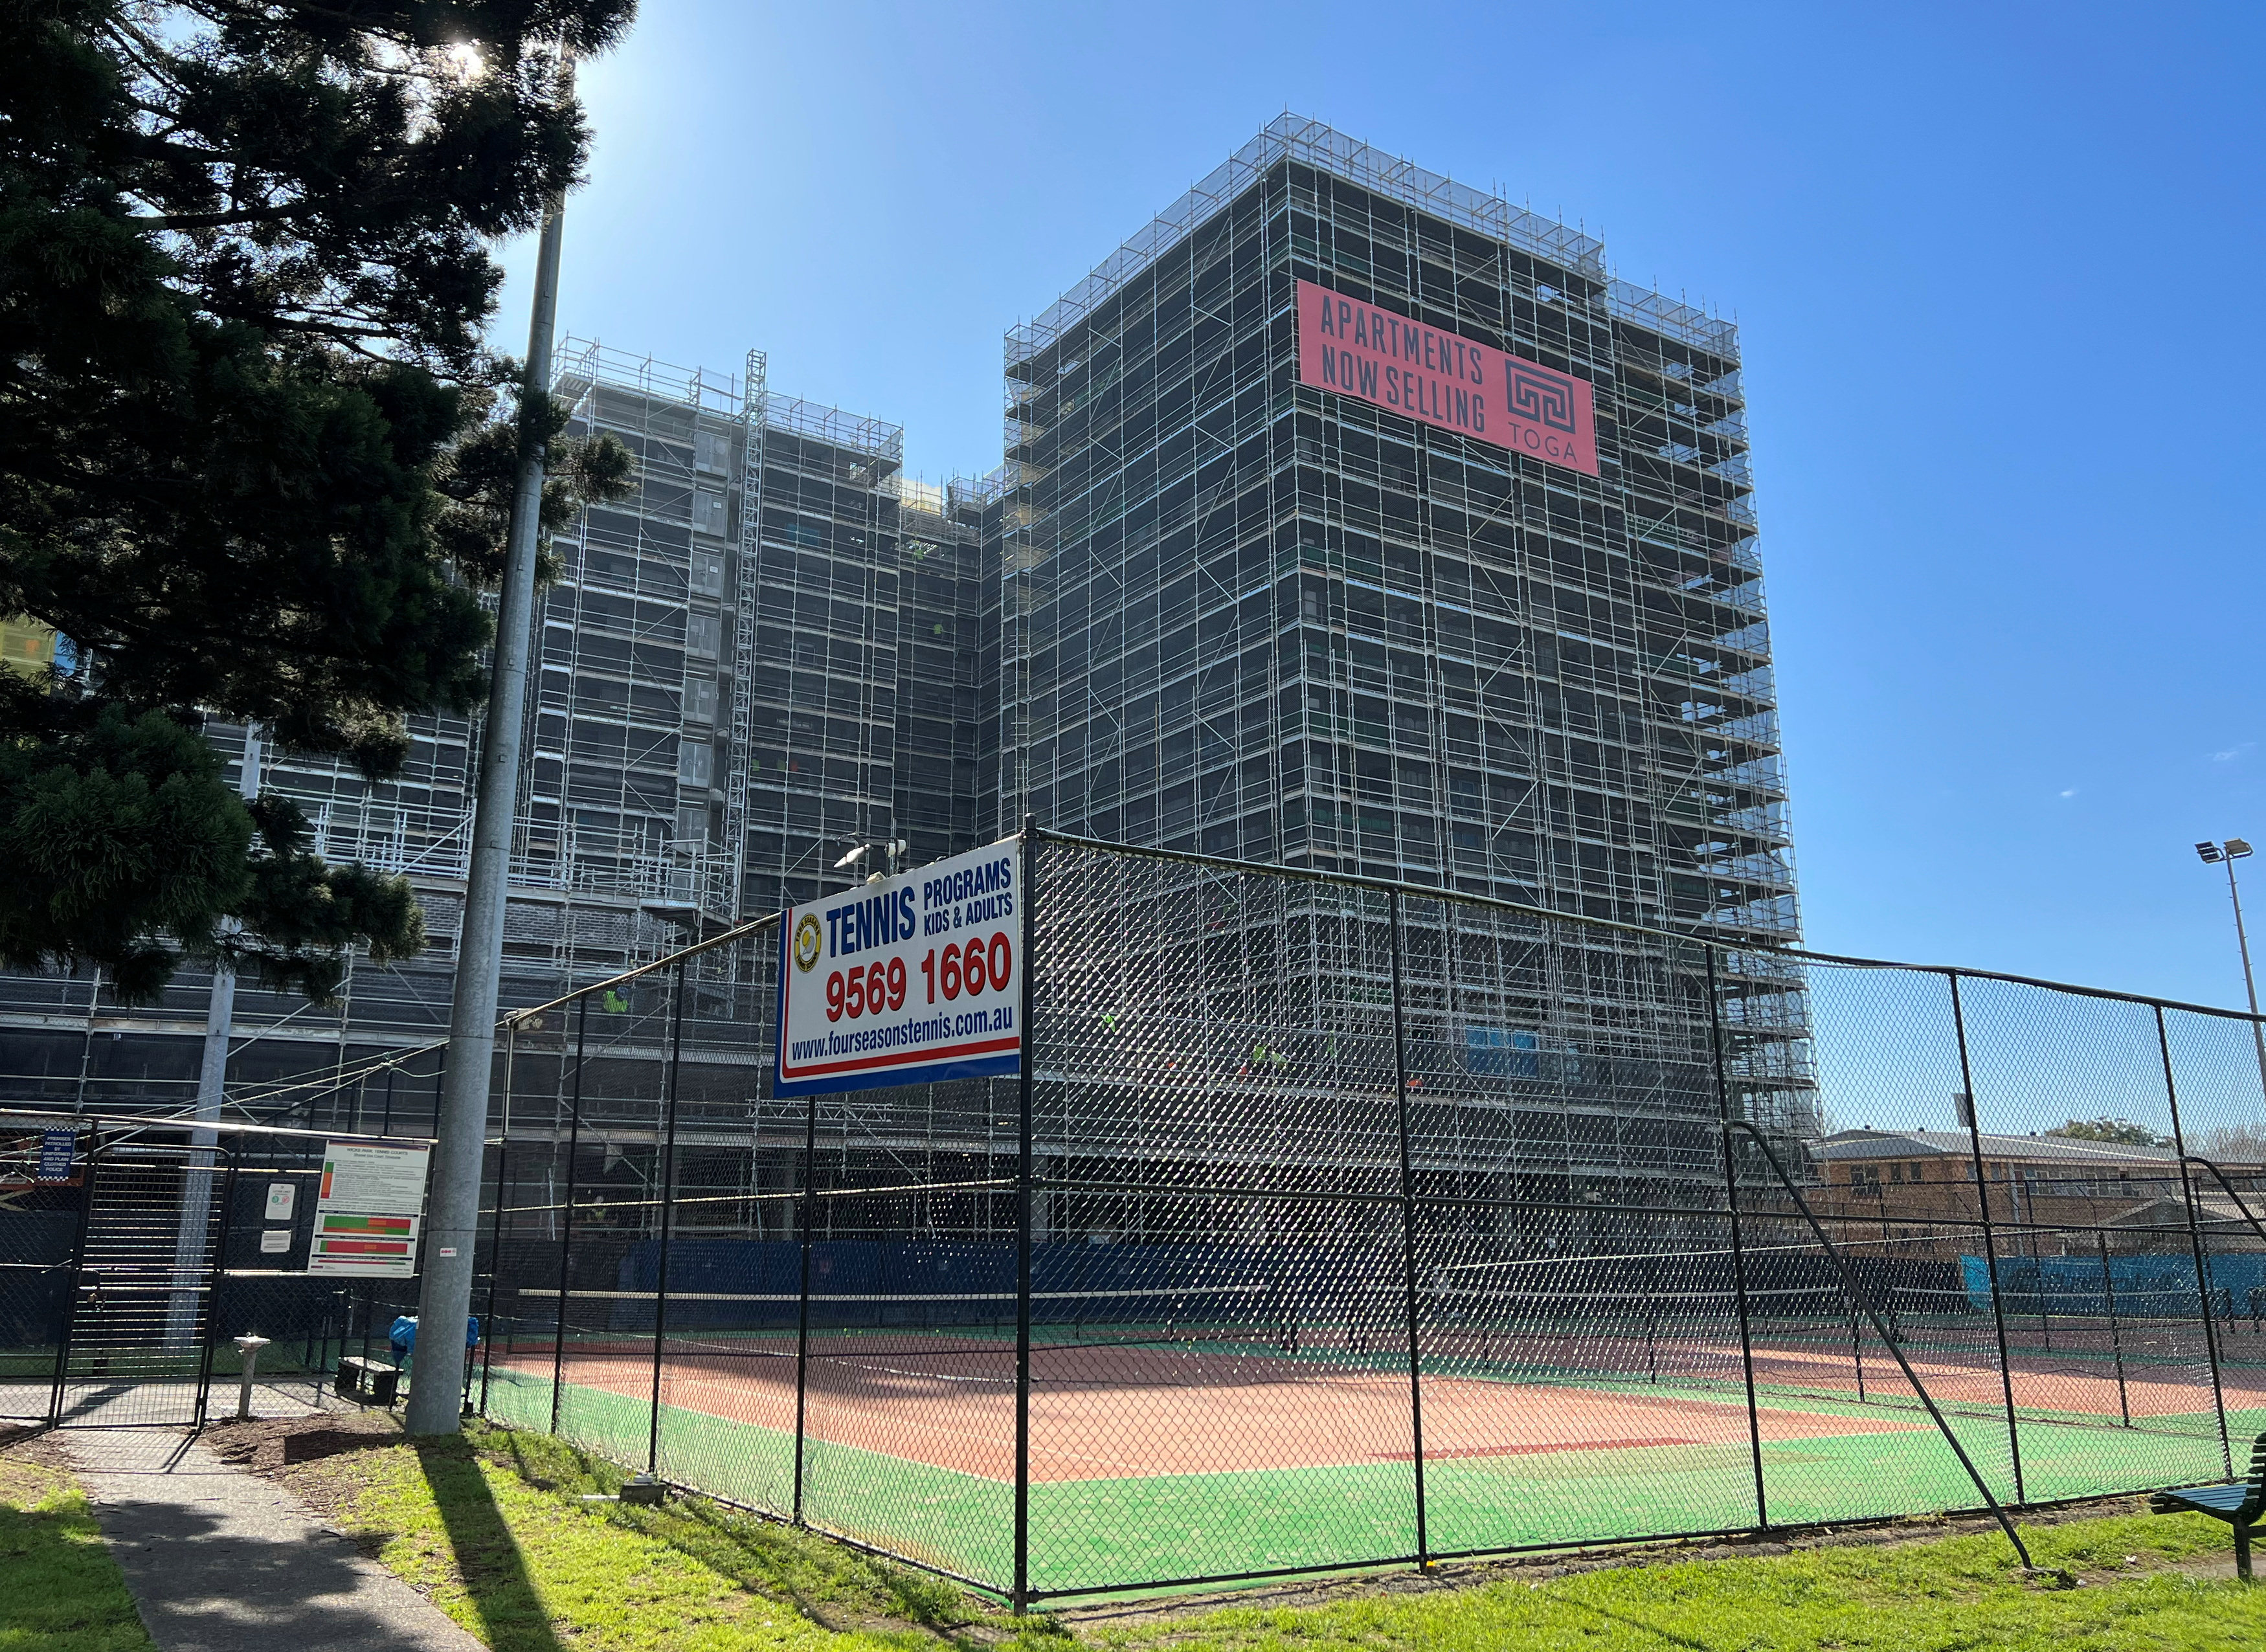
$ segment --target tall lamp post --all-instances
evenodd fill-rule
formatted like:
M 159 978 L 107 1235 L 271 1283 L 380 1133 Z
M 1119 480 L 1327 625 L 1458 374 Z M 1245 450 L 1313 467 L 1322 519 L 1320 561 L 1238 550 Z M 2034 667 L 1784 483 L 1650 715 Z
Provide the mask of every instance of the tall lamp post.
M 2266 1030 L 2255 1018 L 2259 1015 L 2258 998 L 2242 916 L 2233 862 L 2254 853 L 2251 844 L 2240 838 L 2229 838 L 2223 843 L 2200 842 L 2195 845 L 2199 857 L 2205 864 L 2223 864 L 2226 871 L 2246 985 L 2262 1085 L 2266 1087 Z
M 563 193 L 548 201 L 543 219 L 520 413 L 523 432 L 499 603 L 467 878 L 421 1260 L 416 1378 L 405 1411 L 407 1432 L 421 1436 L 458 1433 L 467 1339 L 457 1330 L 470 1316 L 493 1064 L 510 852 L 514 837 L 523 722 L 532 648 L 545 458 L 543 444 L 530 438 L 540 401 L 550 394 L 563 221 Z M 562 93 L 571 93 L 573 62 L 562 52 Z

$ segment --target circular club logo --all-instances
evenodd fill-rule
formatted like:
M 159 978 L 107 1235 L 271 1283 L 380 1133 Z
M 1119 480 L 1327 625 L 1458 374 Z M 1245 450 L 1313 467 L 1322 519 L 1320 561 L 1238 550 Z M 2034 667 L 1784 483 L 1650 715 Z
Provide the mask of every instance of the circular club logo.
M 795 927 L 793 952 L 794 962 L 800 971 L 807 973 L 814 969 L 819 959 L 821 949 L 821 928 L 815 914 L 805 913 Z

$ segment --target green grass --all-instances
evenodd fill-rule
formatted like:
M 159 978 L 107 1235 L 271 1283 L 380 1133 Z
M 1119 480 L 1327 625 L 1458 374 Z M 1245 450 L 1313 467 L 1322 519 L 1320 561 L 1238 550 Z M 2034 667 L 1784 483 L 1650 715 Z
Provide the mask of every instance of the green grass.
M 1407 1593 L 1370 1592 L 1328 1605 L 1304 1609 L 1246 1605 L 1116 1629 L 1099 1626 L 1086 1638 L 1116 1652 L 1169 1647 L 1172 1652 L 1395 1651 L 1554 1652 L 1568 1647 L 1616 1652 L 2234 1652 L 2266 1642 L 2266 1590 L 2177 1570 L 2180 1562 L 2226 1551 L 2226 1527 L 2199 1517 L 2123 1517 L 2034 1529 L 2025 1534 L 2040 1565 L 2068 1568 L 2082 1580 L 2076 1588 L 2057 1589 L 2017 1576 L 2003 1537 L 1966 1537 L 1876 1548 L 1825 1547 L 1779 1556 L 1599 1570 L 1542 1581 L 1502 1581 L 1468 1589 Z
M 581 1495 L 616 1491 L 625 1476 L 617 1466 L 545 1436 L 472 1424 L 464 1439 L 386 1444 L 338 1458 L 325 1471 L 350 1481 L 340 1512 L 347 1530 L 450 1616 L 500 1652 L 552 1652 L 570 1643 L 582 1652 L 870 1652 L 1061 1641 L 1041 1619 L 1016 1626 L 951 1583 L 881 1562 L 818 1537 L 693 1500 L 655 1508 L 581 1501 Z
M 0 1453 L 0 1652 L 147 1652 L 153 1646 L 141 1622 L 121 1572 L 105 1547 L 87 1499 L 66 1474 Z
M 659 1509 L 574 1502 L 575 1494 L 617 1487 L 622 1470 L 547 1436 L 477 1425 L 463 1442 L 388 1445 L 333 1460 L 356 1481 L 343 1517 L 458 1621 L 506 1652 L 772 1648 L 833 1652 L 1021 1647 L 1028 1652 L 1072 1652 L 1073 1642 L 1108 1652 L 1554 1652 L 1568 1647 L 1624 1652 L 2228 1652 L 2266 1645 L 2266 1590 L 2187 1570 L 2200 1561 L 2226 1568 L 2226 1527 L 2197 1517 L 2113 1516 L 2024 1530 L 2038 1563 L 2077 1575 L 2074 1589 L 2021 1576 L 2003 1537 L 1979 1534 L 1871 1546 L 1824 1546 L 1779 1555 L 1632 1565 L 1553 1576 L 1516 1574 L 1414 1592 L 1346 1583 L 1329 1604 L 1301 1607 L 1244 1603 L 1138 1619 L 1015 1622 L 944 1583 L 888 1566 L 822 1539 L 687 1498 Z

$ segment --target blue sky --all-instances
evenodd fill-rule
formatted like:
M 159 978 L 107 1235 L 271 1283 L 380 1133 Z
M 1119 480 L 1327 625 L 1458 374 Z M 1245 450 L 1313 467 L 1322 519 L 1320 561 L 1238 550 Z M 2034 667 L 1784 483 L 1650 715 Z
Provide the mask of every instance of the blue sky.
M 750 345 L 768 352 L 772 388 L 903 423 L 910 469 L 936 479 L 998 463 L 1000 340 L 1284 108 L 1602 234 L 1618 274 L 1707 303 L 1741 322 L 1807 935 L 1821 949 L 1993 968 L 2233 1005 L 2242 996 L 2223 878 L 2197 862 L 2194 839 L 2266 834 L 2266 689 L 2260 682 L 2262 280 L 2266 14 L 2255 6 L 1782 6 L 763 5 L 650 0 L 634 37 L 583 77 L 597 137 L 590 184 L 569 205 L 561 319 L 574 332 L 676 363 L 736 369 Z M 515 246 L 498 338 L 524 339 L 527 249 Z M 2266 854 L 2255 906 L 2266 940 Z

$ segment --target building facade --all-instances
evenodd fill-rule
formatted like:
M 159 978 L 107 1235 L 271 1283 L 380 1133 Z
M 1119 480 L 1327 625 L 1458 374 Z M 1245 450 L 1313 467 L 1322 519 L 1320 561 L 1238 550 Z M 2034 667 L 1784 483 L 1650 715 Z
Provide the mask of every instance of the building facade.
M 1007 461 L 983 531 L 998 584 L 998 833 L 1023 815 L 1092 838 L 1375 876 L 1632 925 L 1778 946 L 1799 937 L 1736 328 L 1610 276 L 1600 242 L 1292 117 L 1284 116 L 1006 344 Z M 1503 966 L 1502 935 L 1466 914 L 1442 954 L 1442 986 L 1414 1034 L 1452 1078 L 1431 1087 L 1436 1167 L 1471 1192 L 1623 1202 L 1716 1176 L 1718 1093 L 1701 958 L 1644 938 L 1562 928 L 1523 966 Z M 1743 1115 L 1793 1136 L 1815 1129 L 1800 978 L 1764 957 L 1743 953 L 1724 969 L 1732 1103 Z M 1353 1027 L 1383 991 L 1384 951 L 1317 912 L 1280 953 L 1271 922 L 1248 963 L 1296 985 L 1290 1025 Z
M 1624 924 L 1775 944 L 1799 934 L 1735 327 L 1611 277 L 1598 241 L 1286 115 L 1005 344 L 1005 464 L 984 481 L 930 487 L 906 479 L 897 427 L 771 393 L 760 352 L 740 375 L 682 370 L 569 339 L 557 376 L 576 434 L 612 433 L 638 459 L 636 495 L 588 512 L 555 543 L 521 783 L 506 972 L 526 1003 L 866 874 L 849 852 L 897 841 L 912 866 L 1013 831 L 1023 817 L 1091 837 L 1384 877 Z M 1714 1093 L 1693 1065 L 1690 994 L 1642 945 L 1600 942 L 1572 974 L 1506 982 L 1428 1028 L 1482 1089 L 1508 1072 L 1536 1078 L 1517 1129 L 1455 1156 L 1561 1188 L 1696 1172 Z M 358 970 L 335 1017 L 246 996 L 240 1068 L 271 1084 L 442 1029 L 467 859 L 479 728 L 462 719 L 417 718 L 403 776 L 375 786 L 338 764 L 270 753 L 263 782 L 306 807 L 322 853 L 409 874 L 425 900 L 435 948 L 414 964 Z M 70 990 L 26 988 L 48 1044 L 9 1085 L 20 1098 L 186 1101 L 202 1037 L 186 976 L 173 1009 L 107 1017 L 156 1056 L 89 1093 L 99 1001 L 84 990 L 84 1039 L 57 1033 Z M 1799 1132 L 1807 1120 L 1800 982 L 1753 961 L 1725 989 L 1740 1005 L 1730 1073 L 1746 1112 Z
M 505 927 L 504 1003 L 534 1004 L 866 873 L 835 864 L 859 844 L 903 840 L 907 864 L 941 856 L 971 837 L 976 815 L 978 546 L 967 490 L 927 489 L 902 479 L 902 433 L 891 425 L 766 392 L 762 355 L 749 355 L 747 376 L 682 369 L 569 338 L 560 347 L 555 391 L 571 407 L 570 435 L 606 433 L 627 444 L 637 464 L 632 495 L 586 511 L 551 545 L 557 574 L 540 594 Z M 408 876 L 423 906 L 429 945 L 419 958 L 382 966 L 355 960 L 337 1005 L 324 1009 L 238 984 L 227 1090 L 259 1114 L 413 1130 L 430 1129 L 440 1084 L 437 1039 L 445 1036 L 470 849 L 481 729 L 476 719 L 422 715 L 409 720 L 410 757 L 397 778 L 375 783 L 341 762 L 281 750 L 253 735 L 260 789 L 299 802 L 321 855 Z M 157 1005 L 118 1006 L 93 977 L 0 977 L 0 1100 L 106 1110 L 187 1111 L 196 1105 L 209 980 L 185 969 Z M 248 731 L 216 722 L 207 733 L 240 775 Z M 659 1056 L 650 1028 L 622 1050 Z
M 1799 933 L 1735 327 L 1607 274 L 1602 243 L 1285 116 L 1054 307 L 1007 338 L 1008 473 L 990 550 L 1003 588 L 1000 829 L 1022 814 L 1098 837 L 1402 878 L 1606 918 L 1782 943 Z M 1298 284 L 1574 379 L 1594 398 L 1594 461 L 1587 469 L 1526 450 L 1502 406 L 1492 436 L 1301 381 Z

